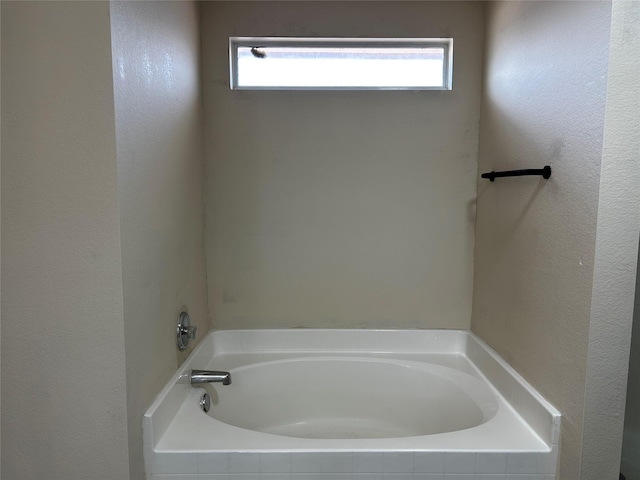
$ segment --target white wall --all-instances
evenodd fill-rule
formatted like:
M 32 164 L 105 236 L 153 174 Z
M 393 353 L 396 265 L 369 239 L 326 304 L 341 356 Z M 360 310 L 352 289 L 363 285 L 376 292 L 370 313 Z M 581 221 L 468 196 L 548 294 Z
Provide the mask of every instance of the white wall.
M 2 2 L 2 331 L 2 478 L 9 480 L 128 479 L 127 417 L 121 259 L 117 203 L 115 139 L 108 2 Z
M 303 325 L 302 315 L 314 326 L 466 327 L 470 310 L 472 229 L 477 125 L 482 5 L 478 3 L 314 4 L 239 4 L 205 4 L 206 16 L 225 15 L 204 38 L 217 44 L 205 57 L 207 83 L 212 87 L 205 103 L 213 119 L 207 123 L 209 210 L 209 272 L 214 274 L 211 315 L 218 327 Z M 201 272 L 198 243 L 197 94 L 193 91 L 194 11 L 192 4 L 112 5 L 115 50 L 116 112 L 113 103 L 109 6 L 102 2 L 2 2 L 2 372 L 2 477 L 10 479 L 129 478 L 141 474 L 137 416 L 179 362 L 170 331 L 181 304 L 204 313 Z M 622 210 L 616 208 L 616 183 L 620 157 L 633 168 L 637 137 L 629 91 L 638 86 L 629 53 L 637 55 L 637 12 L 614 6 L 614 41 L 618 54 L 606 118 L 603 92 L 608 26 L 607 3 L 542 3 L 502 2 L 489 11 L 488 77 L 479 169 L 509 166 L 516 154 L 525 163 L 547 157 L 554 168 L 552 181 L 480 183 L 476 289 L 472 326 L 565 413 L 561 479 L 571 479 L 599 472 L 590 465 L 602 412 L 594 411 L 607 389 L 596 360 L 613 345 L 598 341 L 597 328 L 629 326 L 620 314 L 629 302 L 616 303 L 615 325 L 608 325 L 605 293 L 592 295 L 595 259 L 600 255 L 606 289 L 618 285 L 606 283 L 611 240 L 595 245 L 598 189 L 603 193 L 604 239 L 637 202 L 637 193 L 627 188 Z M 453 93 L 411 94 L 341 93 L 337 95 L 228 92 L 226 70 L 211 63 L 227 52 L 217 37 L 248 34 L 345 35 L 345 34 L 456 36 L 456 70 Z M 188 52 L 185 70 L 169 70 L 163 44 L 172 52 Z M 151 25 L 172 30 L 148 43 L 134 30 Z M 522 45 L 537 53 L 546 73 L 538 76 Z M 612 410 L 607 435 L 621 424 L 620 410 Z M 179 242 L 174 234 L 178 216 L 188 236 Z M 148 368 L 145 357 L 163 350 L 159 363 Z M 162 257 L 167 251 L 181 259 L 184 269 Z M 562 54 L 544 58 L 548 41 Z M 603 123 L 610 135 L 601 158 Z M 613 256 L 625 268 L 634 258 Z M 617 402 L 621 371 L 614 372 Z M 637 236 L 619 251 L 637 247 Z M 166 278 L 174 274 L 181 278 L 178 287 Z M 156 323 L 146 308 L 158 308 Z M 163 217 L 156 201 L 172 212 Z M 170 113 L 183 121 L 177 131 Z M 598 180 L 602 157 L 604 186 Z M 433 247 L 437 256 L 420 256 Z M 149 221 L 153 231 L 138 229 Z M 119 219 L 122 223 L 122 268 Z M 183 90 L 168 89 L 182 81 Z
M 637 1 L 615 0 L 613 4 L 602 163 L 599 194 L 599 201 L 586 378 L 585 405 L 581 470 L 581 480 L 617 480 L 620 469 L 625 397 L 632 325 L 640 223 L 640 5 Z
M 2 326 L 1 290 L 2 292 L 1 285 L 1 260 L 0 262 L 0 346 L 1 344 L 2 331 L 1 324 Z M 0 212 L 1 210 L 1 155 L 0 153 Z M 2 466 L 1 453 L 0 456 L 0 476 L 1 478 Z M 0 8 L 0 32 L 1 30 L 2 8 Z M 1 401 L 1 384 L 0 387 L 0 412 L 2 412 Z M 2 447 L 1 434 L 0 432 L 0 452 L 2 452 Z M 1 225 L 2 223 L 0 220 L 0 239 L 2 238 L 1 229 L 2 229 Z M 1 353 L 0 356 L 0 371 L 2 373 L 1 358 Z M 1 34 L 0 36 L 0 53 L 1 51 Z M 1 78 L 1 61 L 0 63 L 0 80 Z M 0 259 L 1 257 L 1 240 L 0 242 Z M 0 130 L 1 128 L 1 121 L 0 119 Z M 0 102 L 1 105 L 1 99 Z M 1 379 L 1 373 L 0 374 Z
M 564 480 L 578 479 L 580 470 L 585 389 L 593 281 L 600 166 L 602 157 L 611 5 L 606 2 L 505 2 L 488 4 L 485 43 L 485 81 L 483 90 L 479 154 L 479 172 L 516 168 L 539 168 L 549 163 L 554 171 L 549 181 L 534 177 L 497 180 L 493 183 L 479 179 L 472 329 L 492 346 L 563 413 L 560 467 L 560 478 Z
M 203 68 L 205 111 L 205 145 L 207 180 L 206 240 L 210 314 L 215 328 L 306 327 L 468 328 L 471 311 L 475 182 L 481 72 L 483 4 L 476 2 L 209 2 L 203 4 Z M 228 36 L 340 36 L 455 37 L 453 91 L 409 92 L 269 92 L 229 91 L 228 81 Z
M 123 272 L 129 449 L 131 479 L 144 478 L 142 451 L 142 414 L 196 343 L 192 341 L 188 350 L 179 355 L 176 343 L 176 324 L 181 308 L 187 305 L 193 324 L 199 327 L 199 338 L 203 337 L 208 329 L 203 239 L 204 235 L 203 161 L 202 148 L 202 111 L 199 63 L 199 30 L 198 5 L 194 2 L 112 2 L 111 9 L 119 202 Z
M 640 257 L 639 259 L 637 269 L 633 323 L 629 360 L 624 422 L 623 435 L 623 442 L 621 454 L 621 472 L 630 480 L 634 478 L 640 478 L 640 459 L 637 454 L 640 449 L 640 274 Z

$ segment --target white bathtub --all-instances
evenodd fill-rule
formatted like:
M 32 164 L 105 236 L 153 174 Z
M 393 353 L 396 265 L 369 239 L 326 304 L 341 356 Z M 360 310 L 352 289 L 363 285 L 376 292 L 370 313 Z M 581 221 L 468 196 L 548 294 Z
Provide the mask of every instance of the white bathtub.
M 215 387 L 217 402 L 209 413 L 211 417 L 227 424 L 259 432 L 297 438 L 320 439 L 376 439 L 406 437 L 437 434 L 472 428 L 493 419 L 498 410 L 497 398 L 485 384 L 476 378 L 459 370 L 431 363 L 402 360 L 392 360 L 360 356 L 350 357 L 313 356 L 257 363 L 232 369 L 233 384 L 228 388 Z
M 257 480 L 344 480 L 399 478 L 408 480 L 473 479 L 474 473 L 488 479 L 550 480 L 555 478 L 561 415 L 486 345 L 468 331 L 428 330 L 383 331 L 355 330 L 261 330 L 210 332 L 160 394 L 144 416 L 144 453 L 148 479 Z M 231 371 L 232 385 L 213 384 L 195 388 L 188 384 L 187 373 L 191 368 Z M 213 399 L 208 415 L 199 408 L 199 399 L 206 390 Z

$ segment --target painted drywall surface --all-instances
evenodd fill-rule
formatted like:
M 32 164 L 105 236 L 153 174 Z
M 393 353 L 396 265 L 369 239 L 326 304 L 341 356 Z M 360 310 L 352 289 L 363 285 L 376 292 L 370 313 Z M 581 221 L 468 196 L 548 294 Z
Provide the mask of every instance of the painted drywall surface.
M 201 339 L 208 329 L 203 239 L 204 233 L 203 167 L 202 146 L 202 111 L 200 91 L 198 7 L 195 2 L 113 2 L 111 6 L 114 80 L 118 167 L 118 195 L 120 215 L 123 271 L 129 441 L 131 478 L 143 478 L 142 437 L 142 414 L 187 354 L 178 354 L 175 330 L 179 312 L 186 305 Z
M 108 2 L 2 2 L 2 320 L 2 479 L 47 480 L 128 478 L 126 387 L 121 268 L 117 202 L 115 141 Z
M 623 436 L 621 471 L 628 479 L 640 477 L 640 459 L 637 454 L 640 449 L 640 274 L 640 259 L 639 257 L 636 276 L 635 301 L 628 373 Z
M 482 2 L 207 2 L 202 5 L 206 178 L 206 242 L 210 315 L 216 328 L 285 327 L 420 327 L 469 328 L 471 304 L 475 184 L 482 48 Z M 453 91 L 409 92 L 371 92 L 229 91 L 228 36 L 454 37 Z
M 612 8 L 611 34 L 603 149 L 601 172 L 592 300 L 587 363 L 581 480 L 616 480 L 619 475 L 624 421 L 624 410 L 632 326 L 637 267 L 638 241 L 640 237 L 640 4 L 636 1 L 614 1 Z M 635 389 L 637 384 L 629 383 Z
M 0 153 L 0 212 L 1 210 L 1 155 Z M 0 326 L 2 325 L 2 318 L 1 297 L 1 293 L 0 295 Z M 1 393 L 1 381 L 0 384 L 0 412 L 2 412 L 1 401 L 2 396 Z M 0 7 L 0 31 L 1 29 L 2 13 L 2 9 Z M 1 453 L 0 456 L 0 475 L 1 477 L 2 467 Z M 0 292 L 2 291 L 1 286 L 1 260 L 0 263 Z M 2 452 L 1 433 L 0 435 L 0 452 Z M 0 372 L 2 371 L 1 360 L 1 354 L 0 357 Z M 2 238 L 1 231 L 1 220 L 0 223 L 0 239 Z M 1 335 L 2 329 L 0 328 L 0 346 L 1 344 Z M 1 51 L 1 34 L 0 36 L 0 53 Z M 0 80 L 1 78 L 1 61 L 0 63 Z M 1 240 L 0 242 L 0 259 L 1 257 Z M 0 114 L 0 132 L 1 130 L 1 116 Z
M 551 166 L 554 173 L 549 181 L 534 177 L 479 181 L 478 193 L 472 330 L 492 346 L 563 413 L 560 467 L 560 479 L 578 479 L 581 452 L 586 366 L 604 117 L 611 5 L 606 2 L 505 2 L 488 4 L 485 31 L 485 67 L 478 162 L 480 171 Z

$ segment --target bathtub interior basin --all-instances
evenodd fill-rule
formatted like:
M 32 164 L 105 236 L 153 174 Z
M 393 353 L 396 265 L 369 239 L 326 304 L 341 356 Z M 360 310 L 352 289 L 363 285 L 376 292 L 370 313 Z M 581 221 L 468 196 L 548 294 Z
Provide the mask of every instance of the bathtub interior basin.
M 468 374 L 446 367 L 430 363 L 358 357 L 309 357 L 258 363 L 231 370 L 233 382 L 230 388 L 216 387 L 213 405 L 208 413 L 212 417 L 227 424 L 255 431 L 298 438 L 350 439 L 365 438 L 390 438 L 437 434 L 471 428 L 491 419 L 498 409 L 497 397 L 482 382 Z
M 157 480 L 167 477 L 190 480 L 197 474 L 237 475 L 295 480 L 330 477 L 365 478 L 370 474 L 442 478 L 450 474 L 494 474 L 503 479 L 516 466 L 519 474 L 547 480 L 555 479 L 561 415 L 492 350 L 470 332 L 443 330 L 291 330 L 216 331 L 206 336 L 160 393 L 143 417 L 144 454 L 147 480 Z M 189 372 L 193 369 L 230 371 L 233 383 L 191 386 Z M 207 414 L 200 407 L 200 398 L 206 393 L 211 397 L 211 408 Z

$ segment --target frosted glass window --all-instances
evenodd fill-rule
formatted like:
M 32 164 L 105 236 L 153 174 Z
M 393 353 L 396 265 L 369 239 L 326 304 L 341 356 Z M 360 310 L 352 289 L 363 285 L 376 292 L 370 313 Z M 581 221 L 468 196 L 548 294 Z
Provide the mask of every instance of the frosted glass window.
M 306 89 L 315 90 L 336 89 L 447 90 L 451 88 L 452 39 L 329 39 L 307 38 L 241 38 L 233 37 L 230 43 L 231 89 Z

